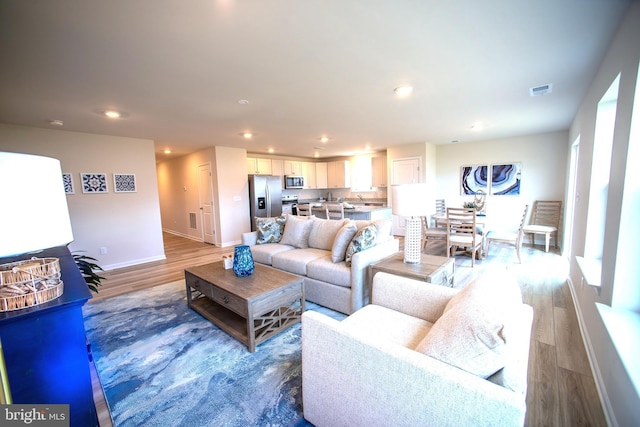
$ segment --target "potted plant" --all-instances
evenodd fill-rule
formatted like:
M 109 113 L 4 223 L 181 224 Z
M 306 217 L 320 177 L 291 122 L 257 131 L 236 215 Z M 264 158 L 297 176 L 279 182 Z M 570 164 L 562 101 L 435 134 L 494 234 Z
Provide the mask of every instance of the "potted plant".
M 98 294 L 98 286 L 101 286 L 101 280 L 104 280 L 105 278 L 98 275 L 95 271 L 104 271 L 100 266 L 96 264 L 97 260 L 95 258 L 75 252 L 73 255 L 75 262 L 82 274 L 90 290 Z

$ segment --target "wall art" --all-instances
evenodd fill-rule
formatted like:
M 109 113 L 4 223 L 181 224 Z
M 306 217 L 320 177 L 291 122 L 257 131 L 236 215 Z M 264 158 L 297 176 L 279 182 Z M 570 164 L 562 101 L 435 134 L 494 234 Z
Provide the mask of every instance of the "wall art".
M 136 192 L 136 185 L 135 174 L 113 174 L 114 182 L 114 191 L 118 193 L 127 192 Z
M 82 189 L 83 193 L 107 193 L 108 191 L 106 176 L 106 174 L 102 173 L 81 173 Z
M 477 165 L 475 166 L 463 166 L 461 169 L 461 195 L 474 195 L 480 192 L 488 193 L 488 165 Z
M 512 163 L 508 164 L 491 165 L 491 195 L 520 195 L 521 173 L 521 163 Z
M 73 177 L 71 173 L 62 173 L 63 184 L 64 186 L 65 194 L 75 194 L 75 190 L 74 186 Z

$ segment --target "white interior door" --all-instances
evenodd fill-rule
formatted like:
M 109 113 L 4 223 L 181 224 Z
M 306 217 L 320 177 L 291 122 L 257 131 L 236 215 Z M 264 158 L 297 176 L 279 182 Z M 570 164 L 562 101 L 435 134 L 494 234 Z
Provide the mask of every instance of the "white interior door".
M 419 183 L 421 182 L 420 169 L 421 161 L 421 157 L 412 157 L 414 158 L 394 159 L 392 161 L 392 185 Z M 405 236 L 405 219 L 394 215 L 393 218 L 393 235 Z M 393 200 L 391 202 L 393 205 Z
M 202 240 L 206 243 L 214 244 L 215 232 L 214 219 L 213 196 L 211 177 L 211 166 L 210 163 L 198 166 L 198 183 L 202 230 Z

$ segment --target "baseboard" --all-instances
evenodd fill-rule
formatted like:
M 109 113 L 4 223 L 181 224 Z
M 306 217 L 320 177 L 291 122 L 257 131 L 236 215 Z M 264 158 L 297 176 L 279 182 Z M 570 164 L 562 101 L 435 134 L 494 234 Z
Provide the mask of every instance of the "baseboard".
M 160 256 L 152 257 L 134 260 L 121 263 L 112 264 L 101 267 L 105 271 L 112 270 L 120 268 L 132 266 L 166 259 L 165 254 Z
M 202 239 L 189 235 L 172 230 L 163 228 L 163 230 L 162 231 L 167 233 L 175 235 L 181 237 L 200 242 L 202 242 Z
M 584 326 L 583 319 L 580 307 L 576 302 L 577 300 L 576 291 L 570 277 L 567 277 L 567 280 L 571 294 L 573 303 L 576 313 L 581 334 L 585 348 L 598 394 L 608 426 L 613 427 L 618 427 L 616 420 L 602 377 L 602 375 L 598 366 L 590 339 Z

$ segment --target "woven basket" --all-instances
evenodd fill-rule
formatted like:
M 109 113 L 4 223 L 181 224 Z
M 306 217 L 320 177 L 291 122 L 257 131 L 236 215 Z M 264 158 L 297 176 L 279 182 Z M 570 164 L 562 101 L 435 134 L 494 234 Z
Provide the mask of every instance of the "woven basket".
M 38 305 L 56 298 L 62 295 L 64 288 L 63 283 L 60 279 L 60 267 L 58 258 L 33 258 L 26 260 L 0 265 L 0 311 L 11 311 Z

